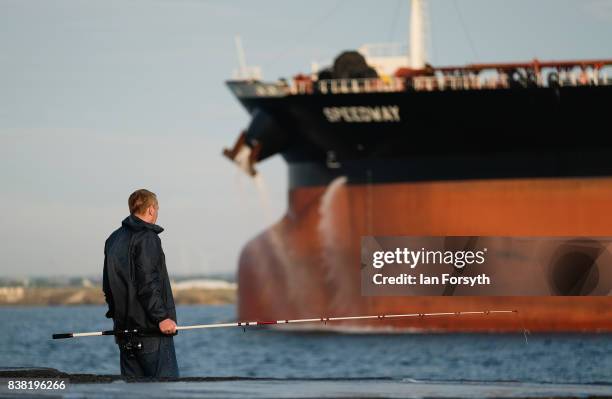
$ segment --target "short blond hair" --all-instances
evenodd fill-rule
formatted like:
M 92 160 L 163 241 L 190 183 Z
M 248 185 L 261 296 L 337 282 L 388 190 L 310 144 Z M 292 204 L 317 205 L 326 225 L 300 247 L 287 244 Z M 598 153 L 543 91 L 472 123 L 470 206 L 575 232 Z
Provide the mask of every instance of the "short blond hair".
M 145 212 L 149 206 L 153 205 L 158 203 L 157 199 L 156 194 L 148 190 L 144 189 L 139 189 L 134 192 L 129 196 L 128 203 L 130 214 L 141 214 Z

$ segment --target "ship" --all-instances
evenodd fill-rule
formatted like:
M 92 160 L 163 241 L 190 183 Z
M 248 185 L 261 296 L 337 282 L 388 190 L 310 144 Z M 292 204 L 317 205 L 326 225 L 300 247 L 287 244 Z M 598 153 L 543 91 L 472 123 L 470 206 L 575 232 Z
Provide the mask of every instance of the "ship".
M 609 286 L 603 295 L 557 290 L 556 295 L 526 296 L 362 296 L 359 245 L 363 236 L 484 237 L 612 237 L 612 146 L 609 142 L 612 81 L 607 75 L 612 59 L 569 60 L 563 61 L 537 59 L 512 63 L 487 63 L 437 67 L 427 63 L 423 32 L 423 0 L 411 1 L 409 52 L 405 57 L 386 56 L 379 46 L 342 52 L 329 67 L 273 82 L 245 77 L 228 81 L 227 86 L 252 117 L 249 125 L 223 154 L 253 176 L 258 162 L 280 155 L 288 164 L 288 208 L 282 218 L 246 244 L 241 253 L 238 268 L 238 319 L 243 320 L 268 320 L 377 314 L 477 311 L 496 308 L 517 310 L 517 317 L 439 317 L 340 325 L 340 329 L 461 332 L 561 331 L 574 332 L 612 331 L 612 303 Z M 585 254 L 586 260 L 568 266 L 590 271 L 598 267 L 597 254 Z

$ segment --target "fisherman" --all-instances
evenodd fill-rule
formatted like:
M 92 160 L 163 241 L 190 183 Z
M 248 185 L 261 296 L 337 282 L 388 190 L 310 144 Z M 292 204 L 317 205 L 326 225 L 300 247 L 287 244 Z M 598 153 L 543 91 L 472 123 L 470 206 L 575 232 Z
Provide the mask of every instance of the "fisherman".
M 161 377 L 178 378 L 179 374 L 172 334 L 176 333 L 176 315 L 175 306 L 160 239 L 158 235 L 164 229 L 156 224 L 159 207 L 156 195 L 148 190 L 141 189 L 132 193 L 128 200 L 130 215 L 122 221 L 122 226 L 111 234 L 106 241 L 104 251 L 103 290 L 109 309 L 105 317 L 113 319 L 115 330 L 129 330 L 136 329 L 153 332 L 144 336 L 140 334 L 116 334 L 116 342 L 119 346 L 121 375 L 125 377 Z

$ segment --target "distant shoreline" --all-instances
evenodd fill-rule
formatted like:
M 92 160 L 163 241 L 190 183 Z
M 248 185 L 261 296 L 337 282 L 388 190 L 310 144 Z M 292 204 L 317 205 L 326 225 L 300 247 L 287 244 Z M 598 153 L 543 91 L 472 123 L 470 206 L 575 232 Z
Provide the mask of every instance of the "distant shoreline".
M 49 306 L 64 305 L 103 305 L 105 302 L 101 287 L 95 286 L 91 287 L 0 287 L 0 306 L 11 306 L 15 305 L 26 306 L 34 306 L 45 305 Z M 204 304 L 209 305 L 232 304 L 236 302 L 236 288 L 186 288 L 184 289 L 174 289 L 173 292 L 176 304 L 180 305 L 189 304 Z

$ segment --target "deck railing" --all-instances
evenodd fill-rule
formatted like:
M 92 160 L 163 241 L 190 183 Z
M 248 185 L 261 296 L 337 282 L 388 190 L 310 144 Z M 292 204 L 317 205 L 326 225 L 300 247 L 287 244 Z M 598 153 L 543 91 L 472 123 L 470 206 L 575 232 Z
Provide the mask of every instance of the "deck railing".
M 493 76 L 478 76 L 474 75 L 456 76 L 422 76 L 411 78 L 401 78 L 395 77 L 360 79 L 343 79 L 321 80 L 314 82 L 295 82 L 291 90 L 291 94 L 310 94 L 314 92 L 313 87 L 317 88 L 319 93 L 324 94 L 366 93 L 385 92 L 396 92 L 408 90 L 421 91 L 466 90 L 509 88 L 514 84 L 506 73 Z M 612 84 L 612 80 L 606 75 L 585 77 L 570 73 L 561 73 L 556 81 L 559 86 L 575 86 L 608 85 Z M 524 86 L 549 87 L 551 83 L 541 77 L 537 77 L 532 81 L 525 81 Z
M 600 74 L 592 73 L 588 74 L 569 72 L 559 72 L 551 81 L 551 73 L 545 77 L 539 75 L 526 78 L 522 81 L 516 81 L 506 74 L 502 73 L 493 75 L 478 75 L 474 74 L 458 76 L 419 76 L 410 78 L 394 77 L 384 77 L 360 79 L 333 79 L 313 81 L 308 79 L 303 79 L 286 82 L 265 83 L 261 82 L 234 82 L 233 89 L 239 97 L 275 97 L 287 95 L 303 95 L 320 94 L 324 95 L 416 91 L 473 90 L 490 89 L 500 89 L 514 87 L 549 87 L 554 84 L 563 87 L 612 85 L 612 81 L 605 72 Z

